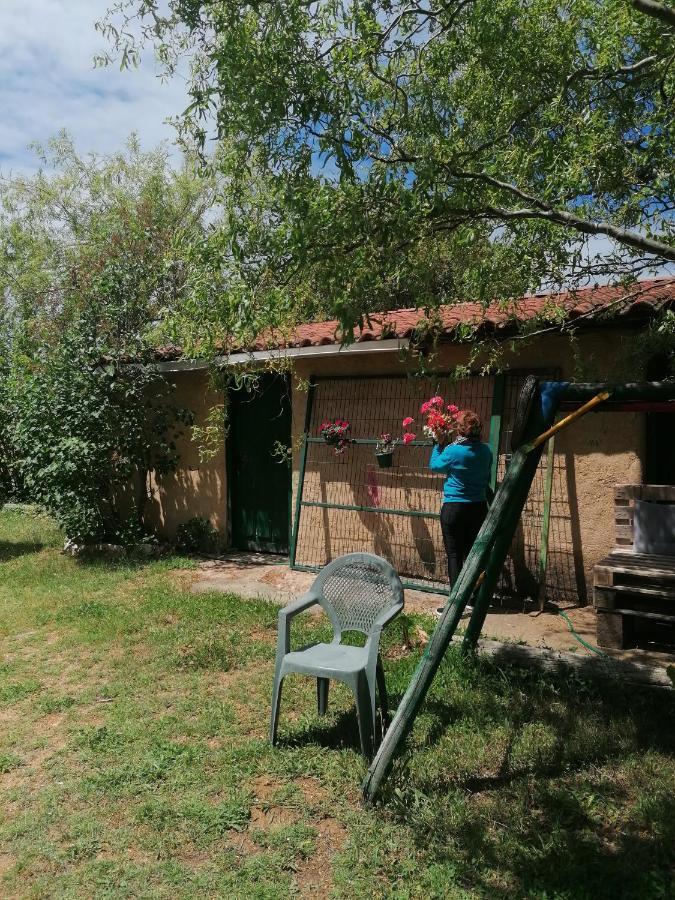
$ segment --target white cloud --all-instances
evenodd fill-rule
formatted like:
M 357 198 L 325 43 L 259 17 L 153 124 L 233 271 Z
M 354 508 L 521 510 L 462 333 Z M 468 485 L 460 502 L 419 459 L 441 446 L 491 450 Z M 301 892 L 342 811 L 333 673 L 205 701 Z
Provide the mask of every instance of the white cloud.
M 106 48 L 103 37 L 94 29 L 94 23 L 104 15 L 110 0 L 0 0 L 0 170 L 4 176 L 12 172 L 29 172 L 37 167 L 37 159 L 27 146 L 33 141 L 44 142 L 64 127 L 71 133 L 80 152 L 110 153 L 119 149 L 132 131 L 136 131 L 145 147 L 154 147 L 162 140 L 173 141 L 174 133 L 166 118 L 180 113 L 187 104 L 184 81 L 177 77 L 166 83 L 159 79 L 149 50 L 140 68 L 122 72 L 115 66 L 99 69 L 93 67 L 93 55 Z

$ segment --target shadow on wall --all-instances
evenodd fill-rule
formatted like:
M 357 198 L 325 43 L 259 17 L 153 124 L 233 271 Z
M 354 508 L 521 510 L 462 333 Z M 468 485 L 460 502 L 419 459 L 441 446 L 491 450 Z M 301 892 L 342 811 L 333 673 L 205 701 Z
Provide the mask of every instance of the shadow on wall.
M 173 473 L 160 478 L 152 483 L 152 496 L 147 505 L 146 520 L 162 534 L 169 537 L 173 537 L 178 526 L 196 516 L 201 516 L 207 519 L 226 537 L 226 508 L 225 479 L 224 468 L 206 465 L 198 467 L 188 466 L 181 466 Z

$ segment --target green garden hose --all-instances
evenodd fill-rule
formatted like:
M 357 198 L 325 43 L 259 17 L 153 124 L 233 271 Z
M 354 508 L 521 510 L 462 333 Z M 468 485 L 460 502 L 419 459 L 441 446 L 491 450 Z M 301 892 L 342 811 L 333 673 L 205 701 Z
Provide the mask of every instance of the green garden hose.
M 570 618 L 563 610 L 557 609 L 557 612 L 566 622 L 570 632 L 575 639 L 583 646 L 591 652 L 607 659 L 611 658 L 610 656 L 598 648 L 588 642 L 576 631 Z

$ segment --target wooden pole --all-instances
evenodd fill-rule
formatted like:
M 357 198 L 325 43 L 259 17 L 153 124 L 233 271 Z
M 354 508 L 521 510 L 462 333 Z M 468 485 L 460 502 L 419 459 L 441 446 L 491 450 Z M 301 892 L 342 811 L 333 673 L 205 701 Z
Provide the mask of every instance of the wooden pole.
M 526 445 L 528 449 L 532 450 L 540 446 L 550 438 L 561 430 L 567 427 L 575 421 L 609 398 L 610 392 L 606 390 L 600 392 L 580 407 L 539 435 L 530 443 Z
M 544 489 L 542 524 L 540 539 L 538 575 L 538 601 L 539 609 L 542 613 L 545 607 L 546 591 L 546 576 L 549 545 L 552 498 L 555 458 L 555 436 L 552 436 L 549 441 L 547 451 L 547 460 Z

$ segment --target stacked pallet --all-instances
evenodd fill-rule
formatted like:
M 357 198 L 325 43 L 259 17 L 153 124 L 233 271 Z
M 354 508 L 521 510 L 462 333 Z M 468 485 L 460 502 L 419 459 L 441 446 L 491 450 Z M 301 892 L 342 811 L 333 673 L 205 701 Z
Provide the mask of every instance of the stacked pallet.
M 620 649 L 636 646 L 639 632 L 651 624 L 663 632 L 675 634 L 675 557 L 644 554 L 634 552 L 633 527 L 634 504 L 637 499 L 652 502 L 675 502 L 675 486 L 641 485 L 618 485 L 615 489 L 615 511 L 616 549 L 594 567 L 594 603 L 597 613 L 597 639 L 600 646 Z

